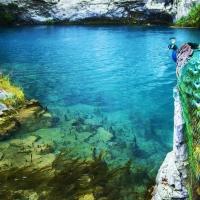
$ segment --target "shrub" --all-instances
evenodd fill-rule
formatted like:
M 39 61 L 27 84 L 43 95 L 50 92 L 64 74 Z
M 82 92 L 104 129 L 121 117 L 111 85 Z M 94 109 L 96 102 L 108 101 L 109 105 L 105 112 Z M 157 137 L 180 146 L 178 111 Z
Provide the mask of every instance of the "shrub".
M 9 24 L 13 22 L 14 20 L 14 18 L 12 14 L 14 12 L 10 11 L 13 10 L 14 8 L 14 10 L 18 9 L 18 6 L 14 4 L 11 4 L 11 3 L 6 6 L 1 3 L 0 4 L 0 24 Z
M 12 3 L 8 3 L 7 6 L 8 8 L 14 10 L 18 10 L 19 8 L 17 4 Z
M 4 16 L 5 20 L 7 23 L 11 23 L 14 19 L 11 14 L 7 13 L 5 13 Z
M 52 24 L 53 23 L 52 19 L 48 19 L 50 18 L 46 19 L 46 24 Z
M 200 4 L 196 5 L 198 6 L 194 5 L 193 6 L 189 12 L 188 16 L 187 17 L 183 17 L 176 21 L 175 25 L 177 26 L 190 27 L 188 26 L 193 27 L 195 27 L 200 28 L 200 14 L 199 16 L 200 10 Z

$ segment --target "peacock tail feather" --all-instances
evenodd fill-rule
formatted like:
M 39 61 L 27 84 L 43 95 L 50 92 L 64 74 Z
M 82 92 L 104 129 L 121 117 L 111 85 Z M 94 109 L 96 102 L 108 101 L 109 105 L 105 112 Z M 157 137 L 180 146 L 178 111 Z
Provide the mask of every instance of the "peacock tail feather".
M 190 166 L 197 180 L 200 180 L 200 49 L 192 49 L 185 44 L 184 43 L 184 47 L 181 47 L 183 52 L 179 51 L 177 65 L 178 85 L 183 113 L 183 117 L 185 122 L 185 134 L 187 135 L 189 158 Z M 184 52 L 184 49 L 189 52 Z

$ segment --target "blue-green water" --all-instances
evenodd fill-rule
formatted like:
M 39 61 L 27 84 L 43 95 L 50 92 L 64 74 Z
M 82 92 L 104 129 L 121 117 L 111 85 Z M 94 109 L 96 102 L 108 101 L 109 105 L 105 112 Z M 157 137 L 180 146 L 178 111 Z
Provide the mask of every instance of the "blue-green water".
M 167 152 L 172 149 L 173 131 L 173 99 L 172 94 L 173 88 L 176 84 L 175 64 L 171 58 L 171 52 L 166 50 L 172 36 L 176 37 L 178 46 L 186 42 L 198 42 L 200 31 L 195 29 L 175 29 L 164 27 L 109 26 L 17 26 L 15 27 L 0 27 L 0 71 L 10 74 L 12 81 L 23 88 L 27 98 L 38 99 L 43 106 L 47 108 L 58 121 L 50 131 L 56 128 L 62 131 L 66 121 L 82 118 L 85 124 L 92 124 L 114 134 L 113 138 L 106 140 L 97 139 L 99 131 L 97 127 L 95 138 L 87 137 L 83 140 L 71 142 L 69 147 L 79 146 L 80 150 L 79 154 L 84 157 L 88 157 L 90 150 L 95 147 L 97 151 L 109 151 L 107 162 L 114 163 L 118 165 L 123 164 L 133 156 L 133 165 L 149 165 L 154 175 L 162 162 Z M 140 153 L 134 151 L 134 138 L 136 138 Z M 68 132 L 64 131 L 67 140 Z

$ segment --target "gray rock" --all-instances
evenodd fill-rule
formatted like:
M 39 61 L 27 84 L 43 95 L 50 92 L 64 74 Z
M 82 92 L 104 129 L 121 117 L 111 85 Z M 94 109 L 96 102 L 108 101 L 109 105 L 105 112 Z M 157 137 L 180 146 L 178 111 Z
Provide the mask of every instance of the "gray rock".
M 200 3 L 200 0 L 189 1 L 187 0 L 180 0 L 182 1 L 178 1 L 177 6 L 177 13 L 175 17 L 175 20 L 177 20 L 181 18 L 183 16 L 187 16 L 189 12 L 189 11 L 195 2 L 196 4 Z
M 6 106 L 2 103 L 0 103 L 0 115 L 3 114 L 3 111 L 8 110 Z M 1 119 L 1 118 L 0 117 L 0 119 Z
M 42 0 L 38 1 L 32 0 L 1 0 L 2 4 L 6 5 L 9 3 L 13 3 L 17 5 L 19 9 L 18 11 L 12 11 L 14 15 L 19 21 L 24 22 L 46 22 L 46 20 L 51 20 L 55 22 L 71 22 L 83 20 L 95 20 L 93 19 L 100 20 L 105 19 L 110 20 L 129 19 L 146 21 L 151 22 L 160 21 L 171 22 L 175 19 L 177 19 L 184 15 L 188 14 L 188 10 L 192 5 L 192 0 L 189 0 L 189 3 L 184 0 L 178 3 L 178 5 L 175 1 L 173 5 L 169 0 L 128 0 L 75 0 Z M 181 12 L 177 15 L 177 10 Z M 199 2 L 200 0 L 195 0 Z
M 153 194 L 153 200 L 174 199 L 185 199 L 188 197 L 188 193 L 186 187 L 187 171 L 188 161 L 188 157 L 186 141 L 183 136 L 184 121 L 183 121 L 181 104 L 180 101 L 179 93 L 177 88 L 174 88 L 174 95 L 173 95 L 175 100 L 174 105 L 175 109 L 174 114 L 174 138 L 173 151 L 167 154 L 166 158 L 165 159 L 158 172 L 156 179 L 156 184 Z
M 8 98 L 12 98 L 14 96 L 12 94 L 7 92 L 3 90 L 0 90 L 0 99 L 5 100 Z
M 187 160 L 188 156 L 187 146 L 185 143 L 183 144 L 179 147 L 177 149 L 177 153 L 176 154 L 177 160 L 182 161 Z

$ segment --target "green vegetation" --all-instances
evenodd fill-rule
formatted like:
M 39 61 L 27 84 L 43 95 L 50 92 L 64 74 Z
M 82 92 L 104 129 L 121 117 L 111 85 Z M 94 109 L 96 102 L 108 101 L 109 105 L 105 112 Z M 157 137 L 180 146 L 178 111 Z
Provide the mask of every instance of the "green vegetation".
M 0 4 L 0 24 L 9 24 L 13 23 L 14 19 L 14 15 L 18 10 L 19 9 L 17 5 L 13 3 L 9 3 L 6 5 L 5 5 L 1 3 Z
M 13 106 L 15 107 L 17 106 L 25 103 L 25 97 L 23 92 L 22 89 L 11 84 L 9 77 L 10 76 L 3 76 L 1 72 L 0 71 L 1 76 L 0 77 L 0 90 L 3 90 L 13 95 L 12 97 L 9 97 L 4 100 L 2 99 L 0 99 L 0 102 L 4 104 L 9 107 L 9 106 Z
M 22 168 L 11 168 L 6 171 L 0 172 L 1 181 L 0 194 L 0 199 L 8 200 L 9 199 L 33 199 L 29 196 L 36 194 L 38 200 L 46 199 L 67 200 L 81 200 L 88 199 L 92 200 L 99 199 L 112 200 L 139 199 L 138 193 L 134 191 L 134 182 L 136 182 L 134 175 L 131 171 L 131 161 L 129 161 L 124 166 L 115 168 L 110 170 L 108 165 L 105 163 L 103 154 L 101 152 L 95 160 L 89 160 L 78 158 L 71 158 L 69 157 L 71 150 L 67 152 L 61 152 L 58 156 L 52 163 L 41 168 L 38 168 L 36 163 L 31 162 Z
M 183 17 L 176 21 L 175 25 L 181 27 L 193 27 L 200 28 L 200 14 L 199 16 L 200 10 L 200 4 L 196 5 L 193 5 L 193 6 L 189 12 L 189 13 L 187 17 Z
M 53 24 L 53 23 L 52 19 L 48 19 L 50 18 L 46 19 L 46 24 L 50 24 L 48 25 L 52 24 Z
M 19 9 L 18 5 L 17 5 L 13 3 L 8 3 L 7 6 L 9 9 L 14 10 L 18 10 Z
M 5 12 L 4 17 L 6 23 L 11 23 L 14 19 L 11 14 L 7 13 L 6 14 Z

